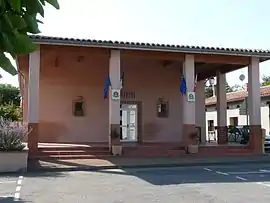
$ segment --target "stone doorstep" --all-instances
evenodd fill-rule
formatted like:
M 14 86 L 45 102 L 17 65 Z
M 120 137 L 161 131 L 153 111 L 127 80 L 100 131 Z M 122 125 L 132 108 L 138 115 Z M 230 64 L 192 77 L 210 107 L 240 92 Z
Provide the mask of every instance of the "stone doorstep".
M 126 150 L 121 158 L 125 159 L 129 158 L 133 160 L 137 158 L 138 159 L 147 158 L 148 160 L 151 158 L 153 159 L 165 157 L 168 159 L 177 158 L 181 158 L 181 162 L 184 160 L 192 158 L 192 159 L 197 158 L 209 158 L 213 159 L 215 157 L 227 156 L 251 155 L 252 157 L 253 153 L 247 148 L 233 148 L 226 146 L 225 148 L 215 147 L 200 148 L 200 152 L 197 154 L 187 154 L 182 150 L 166 150 L 160 151 L 160 148 L 144 147 L 139 148 L 139 150 L 136 148 L 126 148 Z M 81 150 L 67 150 L 63 149 L 55 151 L 51 150 L 47 150 L 43 149 L 37 154 L 32 158 L 34 158 L 52 163 L 61 160 L 77 160 L 81 159 L 85 162 L 87 159 L 103 160 L 107 160 L 113 158 L 115 158 L 107 151 L 105 154 L 104 151 L 96 150 L 92 151 L 92 150 L 87 151 Z M 92 162 L 91 160 L 87 162 Z M 101 152 L 103 153 L 96 153 Z

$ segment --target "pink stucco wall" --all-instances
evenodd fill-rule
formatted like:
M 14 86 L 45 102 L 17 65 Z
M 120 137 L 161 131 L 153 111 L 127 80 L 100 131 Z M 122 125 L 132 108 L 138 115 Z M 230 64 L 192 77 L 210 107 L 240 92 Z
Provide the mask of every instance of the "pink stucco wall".
M 89 52 L 76 51 L 63 51 L 46 49 L 41 52 L 40 91 L 40 123 L 39 140 L 43 142 L 108 142 L 109 114 L 108 100 L 103 100 L 103 92 L 105 79 L 109 71 L 109 62 L 108 55 L 94 55 Z M 121 68 L 125 75 L 125 84 L 124 91 L 136 92 L 136 101 L 142 101 L 142 141 L 153 142 L 170 142 L 181 141 L 182 123 L 182 107 L 181 102 L 182 98 L 179 92 L 179 82 L 181 67 L 181 62 L 176 62 L 168 66 L 164 66 L 163 60 L 151 59 L 143 59 L 132 57 L 123 57 L 121 60 Z M 85 117 L 75 117 L 72 113 L 72 100 L 78 96 L 83 96 L 85 100 Z M 156 102 L 159 97 L 169 100 L 169 118 L 158 118 L 156 115 Z M 24 113 L 24 119 L 27 120 L 27 81 L 25 86 Z M 26 81 L 28 72 L 26 68 L 22 68 Z
M 182 111 L 181 113 L 182 105 L 181 103 L 182 99 L 179 90 L 179 82 L 181 66 L 180 63 L 168 66 L 164 66 L 162 60 L 161 60 L 131 58 L 123 58 L 122 69 L 125 74 L 125 89 L 128 91 L 132 91 L 136 92 L 136 100 L 142 101 L 142 125 L 143 127 L 142 132 L 143 141 L 153 142 L 158 141 L 166 141 L 168 142 L 181 141 L 182 121 Z M 156 104 L 159 97 L 163 98 L 169 101 L 169 118 L 158 118 L 156 111 Z

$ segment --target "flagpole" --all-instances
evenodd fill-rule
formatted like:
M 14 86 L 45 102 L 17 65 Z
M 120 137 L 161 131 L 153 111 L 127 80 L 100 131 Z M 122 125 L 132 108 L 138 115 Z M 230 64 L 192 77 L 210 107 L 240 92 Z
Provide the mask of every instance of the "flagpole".
M 198 74 L 196 74 L 194 81 L 194 93 L 196 91 L 197 81 Z
M 122 126 L 123 125 L 122 116 L 123 111 L 122 111 L 121 96 L 122 90 L 124 86 L 124 73 L 122 70 L 120 77 L 120 140 L 123 139 L 123 135 Z

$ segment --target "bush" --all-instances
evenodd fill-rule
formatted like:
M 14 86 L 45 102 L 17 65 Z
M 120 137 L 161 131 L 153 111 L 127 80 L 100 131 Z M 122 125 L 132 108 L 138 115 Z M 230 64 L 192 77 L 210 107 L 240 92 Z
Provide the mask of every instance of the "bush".
M 22 119 L 22 112 L 21 108 L 17 106 L 12 103 L 4 105 L 0 105 L 0 118 L 1 116 L 4 120 L 17 121 L 21 121 Z
M 25 146 L 23 143 L 23 142 L 28 134 L 28 126 L 24 124 L 17 122 L 13 122 L 9 120 L 4 120 L 2 117 L 0 120 L 0 151 L 21 151 L 23 150 Z

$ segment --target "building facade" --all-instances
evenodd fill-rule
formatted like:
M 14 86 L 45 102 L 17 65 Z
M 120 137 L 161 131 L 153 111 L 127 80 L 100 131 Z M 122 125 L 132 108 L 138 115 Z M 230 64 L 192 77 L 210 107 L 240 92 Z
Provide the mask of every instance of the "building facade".
M 202 133 L 201 140 L 202 144 L 206 142 L 206 130 L 204 83 L 205 79 L 213 76 L 217 76 L 217 132 L 218 144 L 227 146 L 227 105 L 225 89 L 226 80 L 225 73 L 249 66 L 249 114 L 252 138 L 249 147 L 251 151 L 257 152 L 261 150 L 261 139 L 259 134 L 261 129 L 260 108 L 260 100 L 259 63 L 270 59 L 270 53 L 266 51 L 185 46 L 122 42 L 86 40 L 39 36 L 31 36 L 37 46 L 37 50 L 31 54 L 18 57 L 18 65 L 20 85 L 23 96 L 23 110 L 24 120 L 28 122 L 32 130 L 28 138 L 29 153 L 33 154 L 38 151 L 38 142 L 69 143 L 90 143 L 111 145 L 110 132 L 115 131 L 121 133 L 121 144 L 125 147 L 134 147 L 135 153 L 140 146 L 151 145 L 159 146 L 160 150 L 166 146 L 187 146 L 191 141 L 189 135 L 199 128 Z M 180 83 L 183 87 L 180 92 Z

